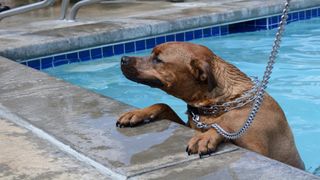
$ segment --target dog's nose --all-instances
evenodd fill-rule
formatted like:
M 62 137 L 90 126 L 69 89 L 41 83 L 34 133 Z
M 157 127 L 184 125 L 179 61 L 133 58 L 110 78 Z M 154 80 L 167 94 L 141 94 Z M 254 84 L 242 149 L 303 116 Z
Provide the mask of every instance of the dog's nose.
M 130 57 L 126 56 L 123 56 L 121 59 L 121 65 L 128 65 L 130 60 Z

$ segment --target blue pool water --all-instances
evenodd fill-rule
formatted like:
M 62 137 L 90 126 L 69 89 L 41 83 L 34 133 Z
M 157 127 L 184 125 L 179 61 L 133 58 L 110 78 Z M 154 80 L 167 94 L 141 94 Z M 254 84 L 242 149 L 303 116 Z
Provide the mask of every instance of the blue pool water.
M 288 25 L 282 45 L 279 57 L 275 66 L 271 81 L 267 90 L 280 104 L 284 110 L 295 137 L 296 143 L 308 170 L 319 175 L 316 169 L 320 169 L 320 112 L 319 108 L 320 104 L 320 18 L 311 20 L 298 22 Z M 186 104 L 179 100 L 172 97 L 157 89 L 153 89 L 143 85 L 137 84 L 128 80 L 122 75 L 119 64 L 120 56 L 116 56 L 95 61 L 71 64 L 45 70 L 47 73 L 83 87 L 137 107 L 145 107 L 154 103 L 164 102 L 168 104 L 176 110 L 183 119 L 188 118 L 184 114 L 186 108 Z M 207 46 L 218 55 L 237 66 L 248 75 L 262 77 L 274 37 L 275 30 L 268 31 L 251 32 L 197 40 L 192 42 Z M 137 56 L 149 54 L 151 50 L 141 52 L 127 55 Z

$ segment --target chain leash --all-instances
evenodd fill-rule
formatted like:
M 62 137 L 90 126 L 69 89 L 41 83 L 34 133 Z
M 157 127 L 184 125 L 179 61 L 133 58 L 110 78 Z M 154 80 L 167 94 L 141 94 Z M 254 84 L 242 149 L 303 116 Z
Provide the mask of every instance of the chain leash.
M 256 98 L 258 89 L 259 87 L 259 81 L 257 77 L 251 77 L 251 80 L 253 84 L 253 87 L 249 90 L 245 92 L 239 97 L 231 101 L 225 102 L 222 104 L 215 104 L 210 106 L 206 106 L 198 108 L 203 114 L 208 115 L 215 115 L 219 113 L 220 112 L 227 112 L 241 107 L 251 102 Z
M 191 113 L 193 122 L 197 125 L 197 127 L 201 129 L 214 128 L 219 134 L 223 136 L 227 139 L 236 139 L 242 136 L 248 129 L 253 122 L 254 119 L 258 111 L 259 110 L 264 98 L 264 93 L 270 78 L 275 60 L 278 53 L 278 49 L 280 48 L 281 39 L 288 16 L 288 15 L 290 0 L 286 0 L 285 6 L 282 13 L 281 19 L 276 35 L 273 45 L 272 50 L 270 54 L 268 63 L 265 70 L 263 78 L 258 88 L 256 96 L 254 99 L 254 102 L 252 107 L 251 112 L 248 117 L 242 128 L 240 129 L 236 132 L 228 132 L 222 128 L 222 127 L 215 123 L 210 125 L 204 123 L 200 121 L 200 117 L 199 116 L 194 114 L 195 113 Z

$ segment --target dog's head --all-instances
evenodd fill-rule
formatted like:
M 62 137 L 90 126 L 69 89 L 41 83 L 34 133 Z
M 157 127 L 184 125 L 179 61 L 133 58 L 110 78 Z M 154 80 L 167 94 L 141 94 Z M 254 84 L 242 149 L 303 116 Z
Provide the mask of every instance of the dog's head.
M 172 95 L 187 101 L 193 96 L 199 94 L 205 94 L 213 90 L 217 85 L 213 71 L 212 62 L 215 55 L 207 48 L 203 46 L 189 43 L 173 42 L 161 44 L 154 48 L 151 55 L 146 57 L 131 57 L 125 56 L 121 58 L 121 69 L 124 75 L 129 79 L 133 81 L 154 87 L 159 88 Z

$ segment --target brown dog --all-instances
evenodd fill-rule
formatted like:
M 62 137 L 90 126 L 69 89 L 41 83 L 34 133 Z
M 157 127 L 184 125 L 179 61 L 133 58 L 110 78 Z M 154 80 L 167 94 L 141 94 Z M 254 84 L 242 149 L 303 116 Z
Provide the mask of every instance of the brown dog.
M 231 101 L 239 97 L 245 92 L 251 89 L 253 85 L 252 80 L 234 66 L 226 62 L 214 54 L 206 47 L 189 43 L 183 43 L 173 42 L 159 45 L 153 49 L 152 54 L 148 57 L 122 57 L 121 62 L 121 68 L 125 76 L 129 79 L 133 81 L 161 89 L 167 93 L 183 100 L 188 104 L 189 113 L 187 125 L 185 124 L 169 106 L 165 104 L 156 104 L 146 108 L 124 113 L 117 122 L 117 127 L 131 127 L 142 123 L 146 120 L 154 120 L 168 119 L 200 131 L 189 141 L 187 148 L 188 155 L 197 153 L 200 155 L 210 154 L 215 150 L 219 143 L 225 140 L 224 136 L 219 135 L 216 130 L 212 128 L 206 131 L 197 128 L 192 119 L 191 111 L 200 107 L 204 107 Z M 271 96 L 266 93 L 260 109 L 255 118 L 254 122 L 245 134 L 232 142 L 237 145 L 304 170 L 304 165 L 296 148 L 293 136 L 283 112 L 277 103 Z M 214 115 L 204 115 L 200 113 L 200 121 L 209 124 L 217 123 L 228 132 L 236 132 L 242 127 L 251 109 L 253 103 L 251 102 L 227 112 L 222 111 Z

